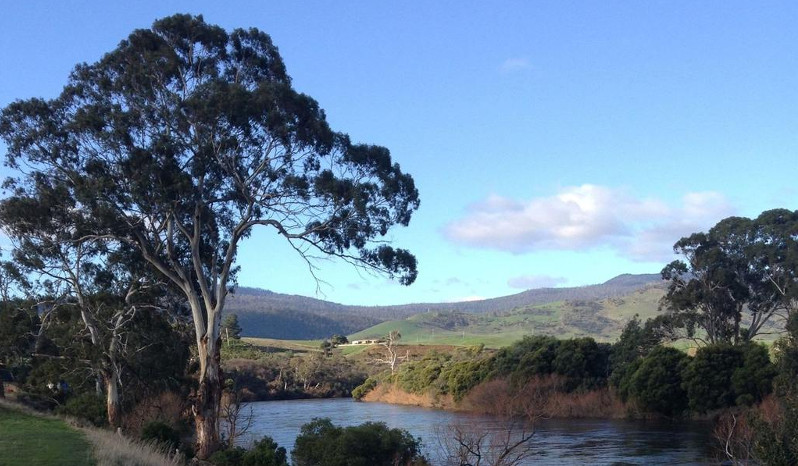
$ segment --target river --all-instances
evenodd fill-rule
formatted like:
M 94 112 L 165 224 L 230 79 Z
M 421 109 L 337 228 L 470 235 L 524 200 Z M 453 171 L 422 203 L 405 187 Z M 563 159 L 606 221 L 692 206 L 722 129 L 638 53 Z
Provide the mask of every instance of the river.
M 525 464 L 563 465 L 580 464 L 603 465 L 644 464 L 690 465 L 695 464 L 713 464 L 711 427 L 708 423 L 694 422 L 669 423 L 646 421 L 577 419 L 555 420 L 541 420 L 537 425 L 533 442 L 535 455 Z M 317 417 L 329 417 L 335 425 L 349 426 L 371 421 L 385 422 L 389 427 L 406 428 L 413 436 L 422 438 L 424 452 L 434 465 L 442 464 L 444 456 L 438 438 L 447 425 L 454 423 L 487 426 L 495 425 L 497 420 L 492 417 L 381 403 L 364 403 L 346 399 L 275 401 L 250 403 L 244 409 L 245 413 L 252 409 L 253 423 L 246 435 L 238 440 L 243 446 L 267 434 L 290 452 L 302 425 Z

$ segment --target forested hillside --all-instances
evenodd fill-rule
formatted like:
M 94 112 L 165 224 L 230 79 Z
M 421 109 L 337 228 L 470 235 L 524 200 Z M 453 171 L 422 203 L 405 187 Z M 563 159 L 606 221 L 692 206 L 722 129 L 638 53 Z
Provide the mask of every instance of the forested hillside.
M 480 320 L 489 322 L 492 318 L 511 314 L 518 317 L 508 319 L 510 323 L 516 321 L 547 323 L 552 319 L 539 319 L 531 316 L 549 314 L 566 320 L 569 334 L 595 335 L 599 337 L 615 333 L 624 323 L 613 318 L 608 321 L 594 310 L 602 308 L 598 301 L 618 299 L 642 289 L 652 287 L 663 290 L 657 297 L 664 293 L 664 286 L 658 274 L 624 274 L 600 284 L 580 287 L 535 289 L 508 296 L 478 301 L 451 303 L 423 303 L 392 306 L 350 306 L 302 296 L 282 294 L 255 288 L 240 287 L 228 301 L 227 312 L 237 314 L 245 336 L 251 336 L 288 339 L 314 339 L 328 337 L 333 334 L 352 334 L 382 322 L 401 320 L 420 313 L 452 312 L 484 315 Z M 623 316 L 630 317 L 636 313 L 643 315 L 652 314 L 656 308 L 655 300 L 650 300 L 641 306 L 636 306 L 633 311 L 622 312 Z M 533 309 L 544 305 L 554 306 L 557 310 Z M 498 327 L 522 327 L 500 323 Z M 551 331 L 562 331 L 561 327 L 554 325 Z M 568 312 L 559 312 L 565 307 Z

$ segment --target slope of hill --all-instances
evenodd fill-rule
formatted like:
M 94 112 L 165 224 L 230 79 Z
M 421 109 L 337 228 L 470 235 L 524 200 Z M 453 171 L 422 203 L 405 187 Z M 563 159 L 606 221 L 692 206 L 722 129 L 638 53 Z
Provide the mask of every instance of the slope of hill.
M 659 301 L 666 291 L 662 283 L 650 283 L 627 294 L 598 300 L 569 300 L 521 306 L 509 311 L 478 314 L 453 311 L 432 311 L 418 314 L 403 320 L 387 321 L 351 335 L 351 339 L 372 338 L 382 336 L 393 330 L 398 330 L 402 335 L 402 341 L 412 344 L 444 344 L 467 345 L 482 343 L 490 347 L 502 347 L 527 335 L 549 335 L 564 338 L 589 336 L 601 341 L 613 342 L 619 335 L 624 325 L 636 314 L 643 320 L 656 315 Z
M 282 294 L 260 289 L 241 287 L 228 300 L 226 311 L 237 314 L 245 336 L 291 339 L 315 339 L 328 337 L 333 334 L 365 334 L 361 330 L 386 321 L 398 321 L 419 313 L 430 314 L 439 313 L 464 316 L 466 320 L 483 318 L 479 333 L 487 336 L 491 327 L 498 333 L 509 335 L 515 331 L 530 333 L 522 323 L 541 325 L 546 324 L 554 331 L 564 331 L 574 335 L 584 332 L 614 333 L 615 324 L 601 320 L 601 315 L 595 313 L 596 307 L 587 303 L 612 299 L 621 300 L 642 288 L 662 289 L 662 282 L 658 274 L 631 275 L 625 274 L 598 285 L 567 288 L 545 288 L 529 290 L 513 295 L 479 301 L 451 303 L 423 303 L 393 306 L 349 306 L 307 297 Z M 650 314 L 657 306 L 646 304 L 640 311 L 618 311 L 619 315 Z M 615 318 L 604 316 L 614 322 Z M 590 324 L 591 319 L 599 321 Z M 493 319 L 498 322 L 487 323 Z

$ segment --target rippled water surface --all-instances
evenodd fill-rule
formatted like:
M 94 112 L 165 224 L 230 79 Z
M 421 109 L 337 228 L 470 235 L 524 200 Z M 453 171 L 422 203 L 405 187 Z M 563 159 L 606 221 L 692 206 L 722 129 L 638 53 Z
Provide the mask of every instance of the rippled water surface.
M 538 423 L 533 441 L 535 455 L 527 464 L 565 465 L 570 464 L 666 464 L 671 465 L 714 464 L 710 424 L 694 422 L 669 423 L 617 420 L 599 420 L 570 419 L 566 420 L 545 420 Z M 250 404 L 253 416 L 253 424 L 245 438 L 239 440 L 244 445 L 267 434 L 290 452 L 302 425 L 317 417 L 329 417 L 335 425 L 350 426 L 369 421 L 381 421 L 392 427 L 404 428 L 423 441 L 425 454 L 436 464 L 443 464 L 438 438 L 449 424 L 456 423 L 490 427 L 496 425 L 497 420 L 490 417 L 379 403 L 362 403 L 346 399 L 259 402 Z

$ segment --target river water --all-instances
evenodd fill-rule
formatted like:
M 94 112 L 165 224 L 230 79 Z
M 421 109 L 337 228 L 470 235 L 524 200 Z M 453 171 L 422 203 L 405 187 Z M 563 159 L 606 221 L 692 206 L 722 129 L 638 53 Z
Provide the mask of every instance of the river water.
M 651 464 L 676 465 L 715 464 L 710 424 L 698 422 L 671 423 L 646 421 L 568 419 L 564 420 L 542 420 L 537 424 L 532 442 L 534 454 L 525 464 L 557 465 L 585 464 L 598 465 Z M 424 452 L 434 465 L 442 464 L 445 457 L 439 441 L 447 426 L 454 423 L 484 426 L 496 426 L 498 421 L 492 417 L 381 403 L 363 403 L 348 399 L 326 399 L 259 402 L 248 404 L 244 411 L 252 410 L 253 423 L 246 435 L 238 440 L 243 446 L 266 435 L 270 436 L 290 453 L 301 426 L 314 418 L 327 417 L 336 425 L 347 426 L 356 425 L 369 421 L 384 422 L 390 427 L 406 429 L 414 436 L 422 439 Z

